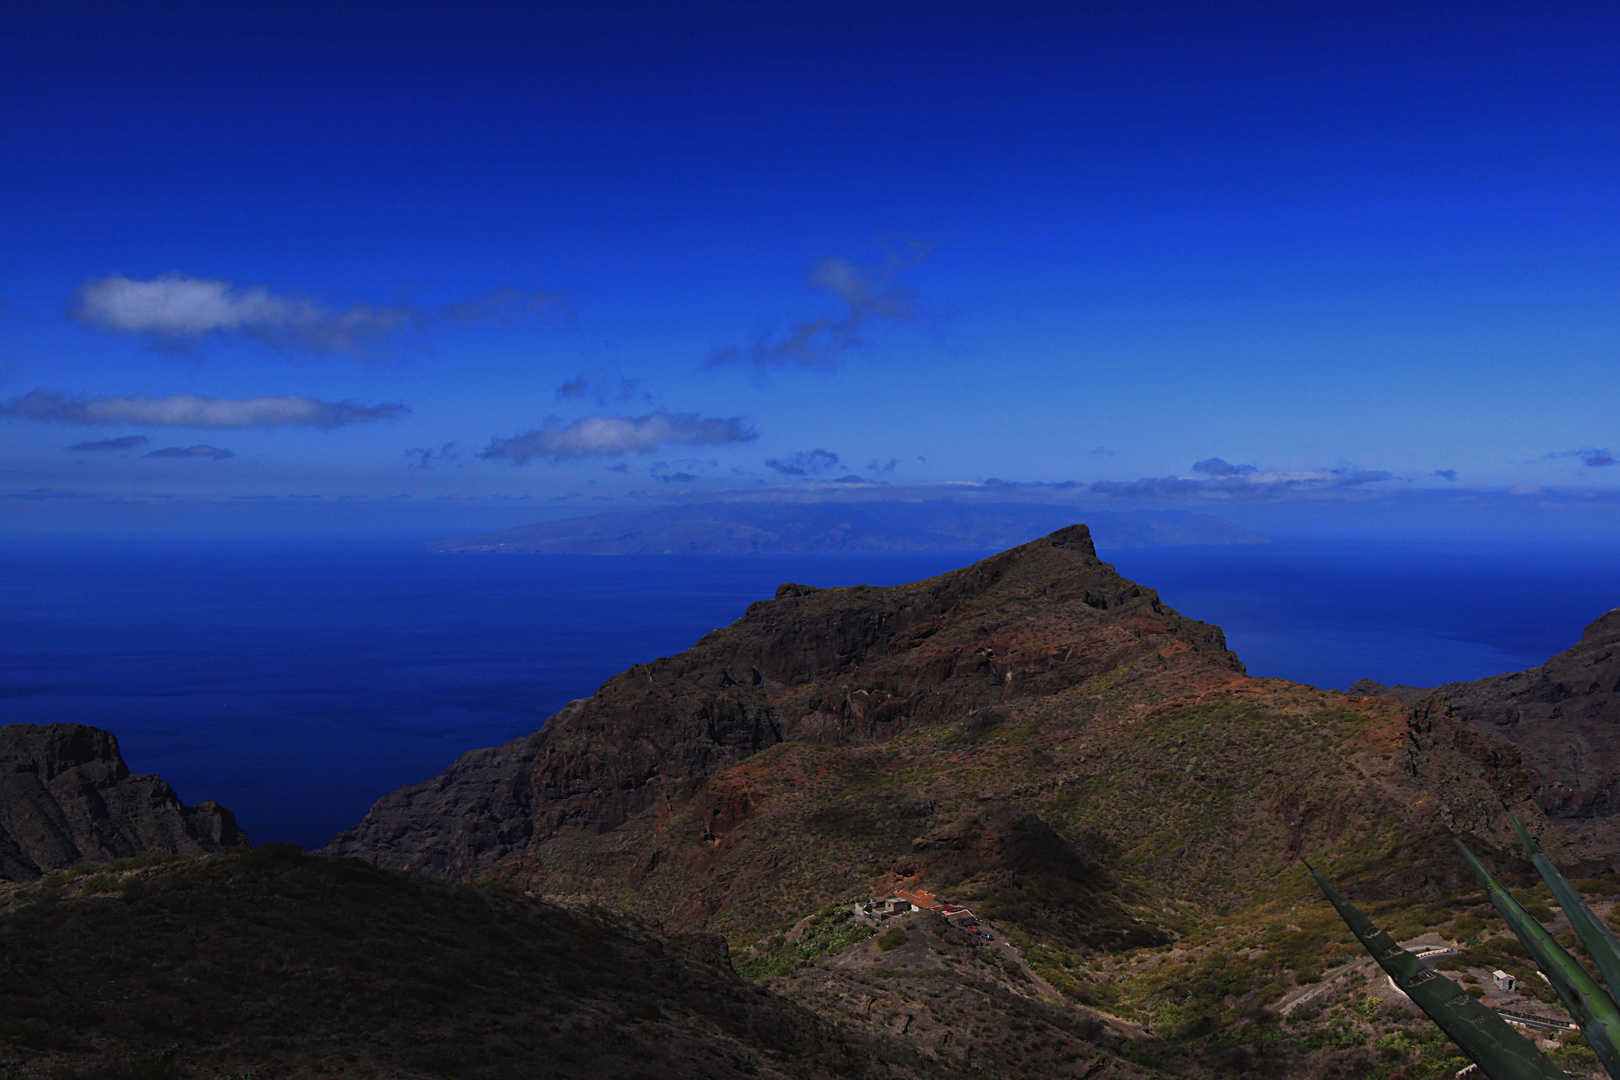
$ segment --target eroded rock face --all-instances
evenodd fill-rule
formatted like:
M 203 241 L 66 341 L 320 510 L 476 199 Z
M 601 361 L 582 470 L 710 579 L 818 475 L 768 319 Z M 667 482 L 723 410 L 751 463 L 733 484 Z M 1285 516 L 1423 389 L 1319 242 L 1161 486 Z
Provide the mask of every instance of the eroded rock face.
M 592 698 L 571 703 L 535 735 L 464 755 L 440 776 L 380 799 L 366 819 L 331 842 L 327 853 L 363 857 L 384 867 L 473 878 L 510 854 L 527 852 L 569 833 L 608 833 L 636 814 L 688 802 L 707 776 L 785 741 L 844 746 L 882 743 L 907 730 L 1036 697 L 1050 696 L 1143 655 L 1157 656 L 1189 686 L 1236 677 L 1244 670 L 1218 628 L 1184 618 L 1163 604 L 1154 591 L 1126 580 L 1098 558 L 1086 526 L 1078 525 L 937 578 L 902 586 L 819 589 L 784 584 L 773 599 L 752 604 L 740 621 L 708 635 L 678 656 L 637 665 L 606 682 Z
M 205 853 L 248 843 L 231 811 L 211 801 L 185 808 L 172 788 L 157 777 L 132 775 L 120 754 L 116 738 L 108 731 L 77 724 L 0 726 L 0 879 L 27 880 L 86 861 L 97 862 L 158 850 L 177 854 Z
M 1428 689 L 1403 686 L 1387 687 L 1363 679 L 1351 692 L 1384 693 L 1414 702 L 1438 693 L 1448 699 L 1459 720 L 1471 730 L 1516 745 L 1534 799 L 1546 813 L 1611 861 L 1620 856 L 1620 609 L 1612 610 L 1590 624 L 1577 644 L 1538 667 L 1519 672 Z

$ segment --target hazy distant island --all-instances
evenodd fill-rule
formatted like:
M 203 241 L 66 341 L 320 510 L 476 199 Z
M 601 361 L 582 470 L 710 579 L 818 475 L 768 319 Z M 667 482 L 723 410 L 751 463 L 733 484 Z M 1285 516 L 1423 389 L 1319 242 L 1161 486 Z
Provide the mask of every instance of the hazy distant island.
M 541 523 L 463 538 L 435 541 L 430 548 L 444 552 L 604 555 L 834 553 L 1003 550 L 1079 521 L 1085 521 L 1102 549 L 1195 544 L 1255 544 L 1268 542 L 1264 536 L 1217 517 L 1176 510 L 1093 512 L 1045 504 L 967 504 L 940 500 L 927 502 L 763 503 L 720 503 L 667 507 L 647 511 L 608 513 Z

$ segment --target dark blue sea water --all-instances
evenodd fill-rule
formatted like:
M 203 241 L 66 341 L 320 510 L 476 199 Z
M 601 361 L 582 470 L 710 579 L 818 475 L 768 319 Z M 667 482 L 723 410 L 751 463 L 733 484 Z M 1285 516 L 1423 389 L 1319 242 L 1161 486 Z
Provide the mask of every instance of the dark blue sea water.
M 973 560 L 973 552 L 875 556 L 664 557 L 475 556 L 429 554 L 417 539 L 304 538 L 256 540 L 2 540 L 0 551 L 0 722 L 82 721 L 115 731 L 133 770 L 162 774 L 188 802 L 212 798 L 234 808 L 254 841 L 285 840 L 314 847 L 360 817 L 379 794 L 440 771 L 457 753 L 537 729 L 547 715 L 632 663 L 679 651 L 789 580 L 821 585 L 893 583 L 927 577 Z M 1263 546 L 1166 548 L 1105 552 L 1127 576 L 1153 586 L 1182 613 L 1220 624 L 1253 673 L 1342 688 L 1361 676 L 1426 685 L 1528 667 L 1574 642 L 1584 624 L 1620 602 L 1620 559 L 1615 548 L 1558 546 L 1478 548 L 1292 539 Z

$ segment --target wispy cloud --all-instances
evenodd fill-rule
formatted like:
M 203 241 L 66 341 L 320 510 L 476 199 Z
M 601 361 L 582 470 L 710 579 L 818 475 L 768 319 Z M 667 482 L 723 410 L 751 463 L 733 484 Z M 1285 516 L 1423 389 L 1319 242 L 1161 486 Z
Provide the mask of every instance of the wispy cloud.
M 71 314 L 80 321 L 103 330 L 140 337 L 158 348 L 192 349 L 208 338 L 253 340 L 273 348 L 364 357 L 374 356 L 384 344 L 403 335 L 424 333 L 437 324 L 462 324 L 535 316 L 549 321 L 568 320 L 572 313 L 559 295 L 539 290 L 500 289 L 478 297 L 435 308 L 409 304 L 358 304 L 334 308 L 309 298 L 276 294 L 261 286 L 236 287 L 233 283 L 172 273 L 143 281 L 115 274 L 83 285 Z
M 71 445 L 67 449 L 74 452 L 108 452 L 134 449 L 149 444 L 151 440 L 143 435 L 132 435 L 109 439 L 84 441 Z
M 593 416 L 570 422 L 550 417 L 542 427 L 506 439 L 496 438 L 480 456 L 490 459 L 506 459 L 520 465 L 538 457 L 556 461 L 597 457 L 616 457 L 631 453 L 647 453 L 667 445 L 725 445 L 751 441 L 757 437 L 747 418 L 705 418 L 693 413 L 673 413 L 662 410 L 640 417 Z
M 410 412 L 406 405 L 395 403 L 365 405 L 351 401 L 326 401 L 291 395 L 244 398 L 210 398 L 187 394 L 161 397 L 133 396 L 110 396 L 76 397 L 56 392 L 36 390 L 0 403 L 0 416 L 79 425 L 128 424 L 165 427 L 240 428 L 301 426 L 331 428 L 396 418 Z
M 1578 458 L 1585 467 L 1607 467 L 1620 463 L 1620 459 L 1607 447 L 1601 448 L 1586 448 L 1549 453 L 1543 456 L 1543 460 L 1566 458 Z
M 765 336 L 746 347 L 730 346 L 712 351 L 707 361 L 708 367 L 747 363 L 762 367 L 816 367 L 830 364 L 846 351 L 866 343 L 862 334 L 871 323 L 882 320 L 904 322 L 916 318 L 915 292 L 893 280 L 897 272 L 927 257 L 933 247 L 924 241 L 907 239 L 886 251 L 877 265 L 862 266 L 841 257 L 827 257 L 817 264 L 806 281 L 808 289 L 834 297 L 843 308 L 842 314 L 793 322 L 783 337 Z
M 143 457 L 152 458 L 194 459 L 203 458 L 219 461 L 237 456 L 230 450 L 202 444 L 198 444 L 188 447 L 168 447 L 147 453 Z
M 1432 476 L 1454 482 L 1456 481 L 1458 473 L 1456 469 L 1437 469 L 1432 472 Z
M 1148 477 L 1132 481 L 1097 481 L 1085 486 L 1090 493 L 1123 498 L 1177 498 L 1200 497 L 1222 499 L 1266 499 L 1294 495 L 1331 492 L 1374 484 L 1391 479 L 1393 474 L 1386 471 L 1333 468 L 1292 471 L 1260 469 L 1249 465 L 1236 466 L 1217 457 L 1197 462 L 1192 468 L 1199 476 Z
M 806 476 L 819 474 L 840 467 L 843 463 L 839 454 L 821 449 L 815 449 L 808 451 L 801 451 L 781 459 L 766 459 L 765 466 L 785 476 Z

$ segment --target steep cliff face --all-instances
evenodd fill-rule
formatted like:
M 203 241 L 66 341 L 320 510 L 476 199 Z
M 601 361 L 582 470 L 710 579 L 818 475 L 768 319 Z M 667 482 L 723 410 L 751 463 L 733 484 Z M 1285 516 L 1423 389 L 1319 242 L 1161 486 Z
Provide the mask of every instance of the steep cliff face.
M 172 789 L 155 776 L 132 776 L 121 756 L 116 739 L 110 732 L 77 724 L 34 725 L 19 724 L 0 727 L 0 878 L 25 881 L 84 861 L 99 862 L 155 850 L 178 854 L 204 853 L 247 843 L 231 812 L 213 801 L 186 808 Z
M 1412 702 L 1436 694 L 1447 698 L 1461 722 L 1474 731 L 1516 746 L 1537 803 L 1546 813 L 1611 861 L 1620 857 L 1620 608 L 1591 622 L 1576 645 L 1539 666 L 1520 672 L 1433 688 L 1387 687 L 1366 680 L 1351 689 L 1390 694 Z
M 360 824 L 336 838 L 327 852 L 364 857 L 386 867 L 468 878 L 484 873 L 499 860 L 578 835 L 602 835 L 647 812 L 668 814 L 701 794 L 706 777 L 783 742 L 839 747 L 886 743 L 902 733 L 1056 694 L 1144 656 L 1161 657 L 1161 666 L 1186 687 L 1239 678 L 1243 668 L 1217 628 L 1183 618 L 1163 604 L 1154 592 L 1126 580 L 1096 556 L 1087 528 L 1076 525 L 950 574 L 905 586 L 823 589 L 783 584 L 774 599 L 753 604 L 738 622 L 707 636 L 678 656 L 641 664 L 609 680 L 592 698 L 572 703 L 535 735 L 465 755 L 441 776 L 383 798 Z

